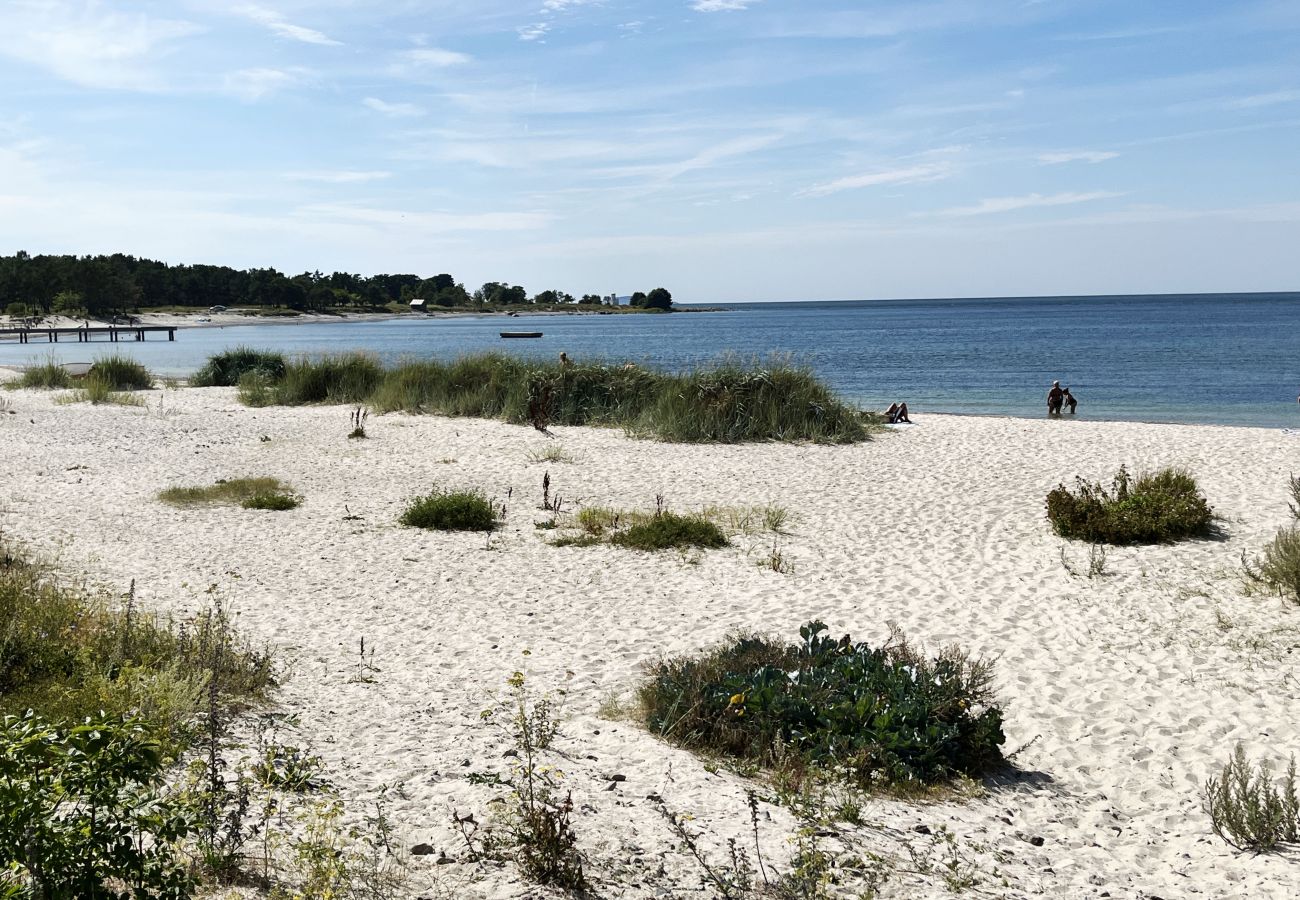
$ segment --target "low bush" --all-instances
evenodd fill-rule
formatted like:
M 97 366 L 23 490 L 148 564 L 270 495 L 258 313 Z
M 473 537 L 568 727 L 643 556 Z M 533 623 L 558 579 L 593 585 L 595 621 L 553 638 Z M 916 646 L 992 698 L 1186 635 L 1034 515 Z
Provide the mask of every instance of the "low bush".
M 1289 509 L 1293 518 L 1300 520 L 1300 477 L 1291 474 L 1288 481 L 1288 489 L 1291 500 L 1289 504 Z
M 154 378 L 143 365 L 128 357 L 115 354 L 95 361 L 88 379 L 93 378 L 101 381 L 112 391 L 146 390 L 153 387 Z
M 210 486 L 172 487 L 159 492 L 158 499 L 169 504 L 179 506 L 190 506 L 202 504 L 238 504 L 250 508 L 276 508 L 268 506 L 249 506 L 250 501 L 261 500 L 272 497 L 296 497 L 291 488 L 274 477 L 251 477 L 226 480 L 222 479 Z
M 1253 767 L 1239 744 L 1233 756 L 1218 775 L 1207 780 L 1204 793 L 1204 804 L 1215 833 L 1233 847 L 1254 852 L 1267 852 L 1277 849 L 1282 844 L 1295 844 L 1300 838 L 1300 798 L 1297 794 L 1296 765 L 1293 757 L 1280 787 L 1275 784 L 1271 767 L 1264 761 Z
M 198 387 L 221 386 L 239 386 L 242 377 L 250 372 L 259 374 L 269 381 L 277 381 L 285 376 L 286 364 L 283 354 L 272 351 L 261 351 L 246 347 L 238 347 L 209 357 L 205 364 L 190 378 L 190 384 Z
M 448 492 L 435 490 L 429 494 L 412 500 L 400 517 L 401 523 L 406 526 L 445 531 L 491 531 L 497 527 L 496 508 L 483 492 L 477 490 Z
M 637 523 L 614 533 L 610 538 L 610 542 L 618 546 L 649 551 L 690 547 L 712 549 L 728 546 L 729 540 L 717 525 L 701 516 L 684 516 L 665 511 L 645 521 Z
M 241 501 L 240 505 L 246 509 L 254 509 L 270 511 L 287 511 L 297 508 L 301 503 L 301 498 L 295 493 L 284 491 L 268 491 L 254 494 Z
M 59 363 L 52 358 L 42 363 L 23 370 L 22 376 L 16 383 L 17 387 L 49 389 L 67 388 L 72 386 L 72 378 L 68 371 Z
M 1212 520 L 1212 512 L 1193 477 L 1185 470 L 1170 468 L 1134 478 L 1121 466 L 1113 481 L 1112 490 L 1108 491 L 1099 483 L 1090 483 L 1081 478 L 1077 479 L 1077 492 L 1071 492 L 1062 484 L 1047 495 L 1047 515 L 1057 533 L 1063 537 L 1113 545 L 1161 543 L 1206 533 Z
M 1243 563 L 1246 574 L 1249 579 L 1281 594 L 1300 604 L 1300 525 L 1294 525 L 1280 530 L 1264 549 L 1262 556 L 1252 564 L 1243 556 Z
M 933 784 L 959 775 L 978 776 L 1003 764 L 1002 710 L 993 703 L 991 664 L 950 648 L 930 660 L 909 646 L 899 633 L 879 648 L 823 636 L 827 626 L 814 621 L 800 628 L 801 643 L 790 644 L 752 635 L 740 636 L 701 656 L 669 659 L 653 664 L 639 693 L 646 724 L 652 731 L 689 749 L 722 754 L 766 766 L 790 765 L 794 761 L 831 770 L 864 786 L 888 785 L 898 788 Z

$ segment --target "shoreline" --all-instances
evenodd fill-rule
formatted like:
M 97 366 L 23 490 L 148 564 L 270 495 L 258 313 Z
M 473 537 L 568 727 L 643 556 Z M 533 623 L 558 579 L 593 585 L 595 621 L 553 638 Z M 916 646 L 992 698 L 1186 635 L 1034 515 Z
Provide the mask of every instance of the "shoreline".
M 519 900 L 529 892 L 510 868 L 480 868 L 465 858 L 447 809 L 490 817 L 498 789 L 469 774 L 501 772 L 508 743 L 478 715 L 516 669 L 539 691 L 565 692 L 557 759 L 576 805 L 574 830 L 595 874 L 614 864 L 631 900 L 688 891 L 700 877 L 649 795 L 693 819 L 692 831 L 710 858 L 725 858 L 728 837 L 750 841 L 746 791 L 765 784 L 661 741 L 629 718 L 601 716 L 608 696 L 630 703 L 648 660 L 703 649 L 741 628 L 788 637 L 812 618 L 859 640 L 885 641 L 891 620 L 928 649 L 955 642 L 995 661 L 996 691 L 1006 710 L 1007 751 L 1025 745 L 1012 769 L 963 800 L 921 803 L 872 795 L 868 825 L 837 822 L 827 844 L 866 846 L 906 863 L 942 824 L 968 870 L 1002 897 L 1188 895 L 1281 898 L 1300 890 L 1300 874 L 1286 857 L 1240 855 L 1211 835 L 1199 791 L 1240 740 L 1252 757 L 1283 761 L 1300 742 L 1300 661 L 1289 651 L 1300 638 L 1300 610 L 1242 594 L 1231 573 L 1288 521 L 1286 479 L 1297 446 L 1275 430 L 1084 421 L 1063 429 L 1037 418 L 934 415 L 860 445 L 674 445 L 655 467 L 644 462 L 662 444 L 629 438 L 616 429 L 556 427 L 554 437 L 492 420 L 396 414 L 370 418 L 367 441 L 349 441 L 343 406 L 242 408 L 231 388 L 150 391 L 145 408 L 56 404 L 51 391 L 0 391 L 12 415 L 0 415 L 0 463 L 11 476 L 0 528 L 33 550 L 55 552 L 68 574 L 121 591 L 134 578 L 139 608 L 164 615 L 201 609 L 213 584 L 251 640 L 271 646 L 289 673 L 272 702 L 296 723 L 285 737 L 319 755 L 348 801 L 363 806 L 386 784 L 406 784 L 389 811 L 403 848 L 427 842 L 450 859 L 412 858 L 412 898 L 455 883 L 458 897 Z M 1188 465 L 1225 527 L 1221 538 L 1109 550 L 1103 577 L 1072 576 L 1060 560 L 1078 560 L 1088 547 L 1056 538 L 1042 513 L 1046 491 L 1076 475 L 1108 479 L 1122 461 L 1132 466 Z M 550 545 L 537 506 L 543 475 L 577 505 L 652 510 L 658 493 L 674 511 L 768 503 L 790 512 L 780 535 L 737 535 L 733 546 L 696 557 Z M 493 539 L 399 528 L 403 504 L 433 483 L 516 497 Z M 164 487 L 258 474 L 281 478 L 305 497 L 298 510 L 264 514 L 232 507 L 176 509 L 154 499 Z M 763 856 L 784 872 L 798 825 L 785 806 L 761 799 Z M 939 866 L 928 876 L 901 871 L 882 888 L 883 899 L 951 897 Z M 355 679 L 358 637 L 375 650 L 373 679 Z M 775 541 L 795 568 L 787 575 L 760 567 Z M 536 455 L 556 446 L 572 461 L 540 461 Z M 897 502 L 880 503 L 880 485 L 895 485 Z M 154 528 L 123 528 L 147 515 Z

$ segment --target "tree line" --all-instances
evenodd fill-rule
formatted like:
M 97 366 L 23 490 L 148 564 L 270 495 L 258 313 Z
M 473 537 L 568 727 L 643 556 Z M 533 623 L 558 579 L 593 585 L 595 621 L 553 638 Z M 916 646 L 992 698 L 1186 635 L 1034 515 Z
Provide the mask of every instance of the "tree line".
M 319 271 L 290 276 L 271 268 L 243 270 L 211 265 L 174 265 L 119 253 L 110 255 L 31 255 L 21 250 L 12 256 L 0 256 L 0 308 L 14 316 L 55 314 L 101 317 L 160 307 L 258 307 L 310 312 L 348 308 L 360 311 L 381 311 L 418 302 L 428 307 L 460 308 L 521 306 L 530 304 L 595 306 L 618 303 L 613 295 L 585 294 L 578 297 L 563 291 L 547 289 L 530 296 L 523 286 L 491 281 L 472 291 L 445 272 L 426 279 L 414 274 L 381 274 L 369 276 L 340 272 L 325 275 Z M 672 308 L 671 294 L 661 287 L 647 293 L 637 292 L 630 297 L 632 306 L 668 310 Z

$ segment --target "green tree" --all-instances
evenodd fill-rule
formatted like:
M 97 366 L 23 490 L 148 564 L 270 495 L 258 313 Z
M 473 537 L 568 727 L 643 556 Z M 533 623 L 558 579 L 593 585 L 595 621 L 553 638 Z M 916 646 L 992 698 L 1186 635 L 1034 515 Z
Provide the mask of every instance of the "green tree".
M 647 296 L 644 292 L 639 291 L 632 294 L 630 300 L 630 305 L 634 307 L 645 307 Z
M 671 310 L 673 301 L 671 293 L 662 287 L 657 287 L 647 294 L 642 305 L 646 308 L 651 309 Z

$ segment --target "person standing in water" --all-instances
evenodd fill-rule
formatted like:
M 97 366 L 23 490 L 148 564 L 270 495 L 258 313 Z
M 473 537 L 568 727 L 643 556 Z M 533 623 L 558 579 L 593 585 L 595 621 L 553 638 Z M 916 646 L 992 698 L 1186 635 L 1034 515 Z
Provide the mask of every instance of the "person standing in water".
M 1065 392 L 1061 389 L 1059 381 L 1053 381 L 1052 385 L 1047 394 L 1048 415 L 1059 415 L 1062 409 Z

